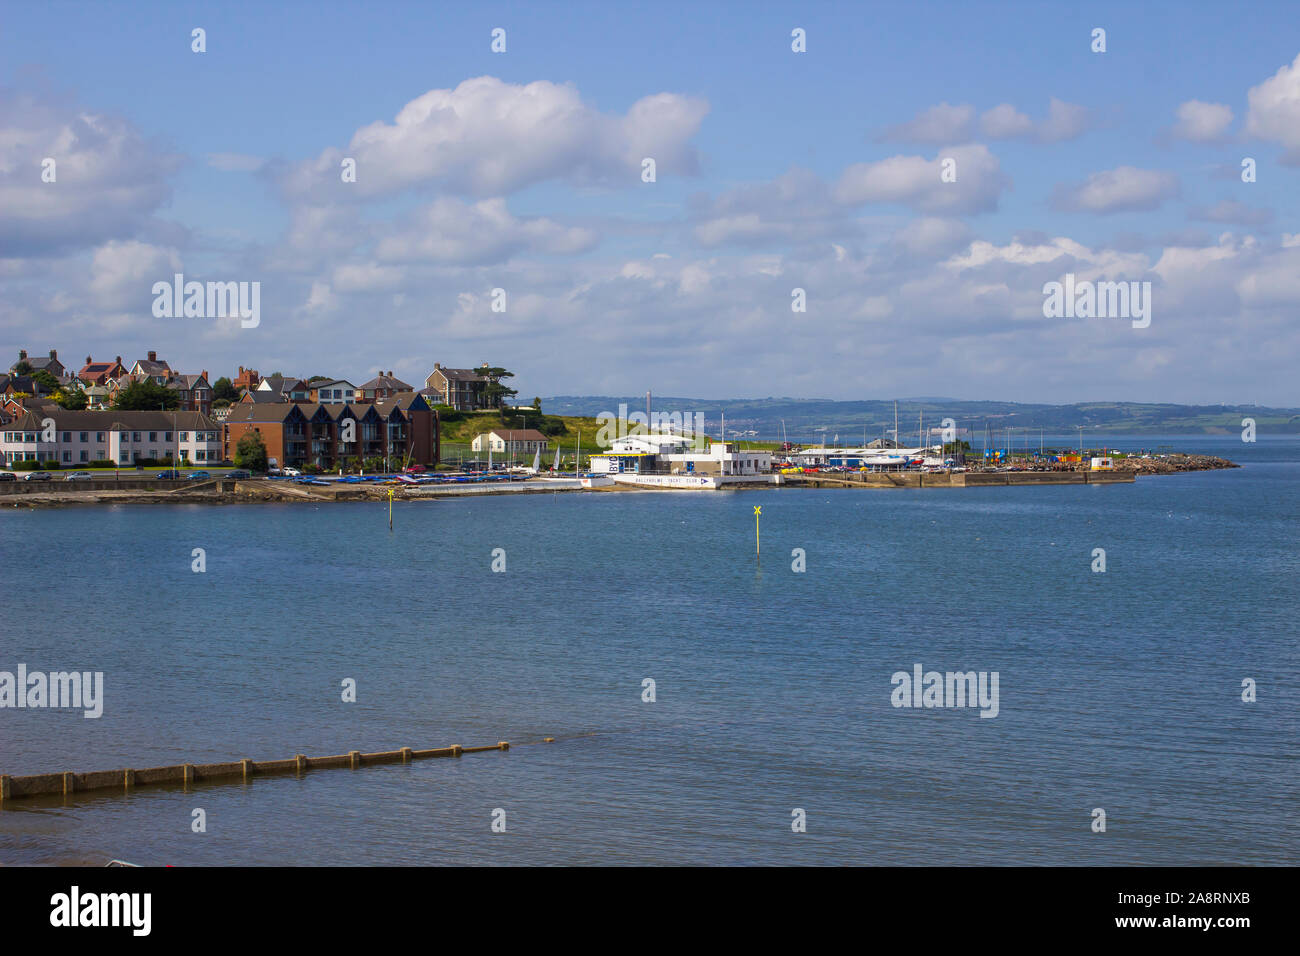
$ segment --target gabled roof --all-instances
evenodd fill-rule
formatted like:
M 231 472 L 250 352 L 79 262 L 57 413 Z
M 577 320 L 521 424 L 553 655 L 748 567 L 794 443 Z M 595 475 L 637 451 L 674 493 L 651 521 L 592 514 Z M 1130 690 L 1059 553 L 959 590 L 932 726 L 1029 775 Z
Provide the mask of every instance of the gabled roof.
M 476 370 L 468 369 L 458 369 L 443 367 L 434 369 L 434 373 L 440 373 L 449 381 L 455 381 L 477 383 L 488 382 L 487 378 L 478 373 Z
M 392 376 L 380 375 L 358 387 L 364 390 L 370 390 L 383 389 L 392 391 L 403 392 L 413 391 L 413 386 Z
M 323 388 L 331 388 L 337 386 L 345 386 L 350 389 L 355 389 L 358 387 L 345 380 L 334 379 L 332 380 L 320 380 L 309 383 L 306 387 L 312 390 L 317 390 Z
M 183 430 L 214 430 L 219 426 L 210 417 L 197 412 L 181 411 L 78 410 L 72 411 L 51 405 L 43 407 L 40 414 L 30 411 L 19 419 L 22 428 L 40 429 L 42 419 L 48 417 L 54 420 L 56 429 L 97 431 L 122 430 L 151 430 L 160 431 Z
M 167 386 L 167 388 L 192 390 L 201 383 L 208 386 L 207 378 L 201 374 L 196 375 L 190 374 L 176 375 Z
M 535 429 L 505 430 L 498 430 L 494 429 L 489 433 L 505 441 L 542 441 L 549 442 L 549 437 Z

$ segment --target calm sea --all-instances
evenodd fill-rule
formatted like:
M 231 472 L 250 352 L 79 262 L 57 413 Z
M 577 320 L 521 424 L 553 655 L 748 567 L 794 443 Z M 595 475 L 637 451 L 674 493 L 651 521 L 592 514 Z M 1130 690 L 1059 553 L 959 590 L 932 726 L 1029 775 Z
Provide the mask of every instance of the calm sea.
M 104 713 L 0 709 L 0 772 L 16 774 L 512 741 L 510 752 L 224 785 L 25 802 L 0 811 L 0 863 L 101 863 L 116 857 L 142 864 L 1295 864 L 1300 858 L 1296 759 L 1300 706 L 1295 534 L 1300 513 L 1300 441 L 1185 438 L 1111 440 L 1116 448 L 1167 444 L 1234 457 L 1244 469 L 1140 479 L 1135 485 L 967 489 L 585 494 L 398 503 L 391 534 L 384 505 L 130 506 L 35 511 L 0 508 L 0 570 L 5 598 L 0 669 L 103 671 Z M 891 675 L 923 670 L 999 672 L 999 714 L 987 720 L 974 708 L 895 709 Z M 753 505 L 762 505 L 762 558 L 756 561 Z M 793 809 L 806 811 L 807 833 L 791 832 Z M 205 549 L 206 573 L 191 571 L 193 548 Z M 357 702 L 340 700 L 344 679 L 356 680 Z M 1094 808 L 1106 811 L 1106 833 L 1091 832 Z M 1094 548 L 1105 549 L 1107 572 L 1092 572 Z M 506 833 L 491 832 L 495 809 L 505 809 Z M 807 571 L 792 571 L 792 550 L 804 549 Z M 491 571 L 495 548 L 505 549 L 506 572 Z M 196 808 L 206 811 L 206 833 L 191 831 Z M 1256 682 L 1257 701 L 1241 701 L 1245 678 Z M 644 679 L 654 679 L 656 701 L 642 702 Z

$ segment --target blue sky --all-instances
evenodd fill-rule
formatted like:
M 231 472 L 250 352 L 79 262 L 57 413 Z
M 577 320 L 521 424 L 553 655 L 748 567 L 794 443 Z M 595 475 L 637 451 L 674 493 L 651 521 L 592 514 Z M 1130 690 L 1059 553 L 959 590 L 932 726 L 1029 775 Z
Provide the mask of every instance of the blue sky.
M 525 394 L 629 393 L 876 398 L 922 393 L 1034 401 L 1110 400 L 1296 402 L 1287 382 L 1300 316 L 1300 10 L 1293 4 L 1056 5 L 1039 3 L 733 4 L 31 4 L 7 3 L 0 8 L 0 350 L 132 358 L 154 348 L 181 370 L 231 374 L 237 366 L 365 380 L 381 368 L 420 383 L 433 365 L 505 364 Z M 223 319 L 154 318 L 150 288 L 177 269 L 194 279 L 261 281 L 263 321 L 254 329 Z M 1152 324 L 1139 330 L 1120 318 L 1045 319 L 1042 285 L 1069 272 L 1098 281 L 1152 281 Z M 929 165 L 956 156 L 958 183 L 930 186 Z M 455 120 L 395 119 L 432 102 Z M 338 182 L 338 158 L 357 155 L 358 184 Z M 640 181 L 639 154 L 657 155 L 657 182 Z M 1257 160 L 1258 181 L 1243 184 L 1237 170 L 1244 156 Z M 41 159 L 59 160 L 58 182 L 40 182 Z M 490 289 L 507 289 L 507 313 L 490 312 Z M 806 289 L 808 312 L 790 312 L 792 288 Z M 792 28 L 807 31 L 807 53 L 791 52 Z M 489 50 L 494 27 L 506 29 L 506 53 Z M 206 30 L 207 52 L 191 52 L 192 28 Z M 1106 29 L 1106 53 L 1091 51 L 1093 28 Z

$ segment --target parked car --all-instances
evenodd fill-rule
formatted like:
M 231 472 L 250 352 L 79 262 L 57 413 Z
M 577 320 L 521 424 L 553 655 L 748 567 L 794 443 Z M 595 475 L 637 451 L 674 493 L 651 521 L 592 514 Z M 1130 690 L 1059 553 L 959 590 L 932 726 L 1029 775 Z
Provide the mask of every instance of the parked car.
M 0 472 L 0 481 L 16 481 L 17 477 L 14 473 L 10 472 Z
M 276 466 L 272 465 L 268 467 L 267 473 L 268 477 L 278 477 L 282 475 L 281 469 Z
M 179 479 L 181 477 L 179 472 L 174 470 L 170 470 L 157 473 L 156 479 L 167 480 Z
M 202 471 L 196 471 L 188 474 L 188 480 L 198 480 L 211 478 L 210 472 Z
M 40 471 L 34 471 L 28 473 L 23 476 L 23 481 L 47 481 L 51 480 L 51 476 L 48 472 Z
M 220 462 L 218 467 L 225 468 L 232 468 L 234 464 L 232 460 L 228 459 L 224 459 Z
M 282 468 L 282 474 L 289 477 L 302 477 L 302 473 L 299 469 L 291 467 Z
M 92 476 L 89 472 L 79 471 L 66 474 L 63 480 L 65 481 L 87 481 L 92 480 Z
M 425 472 L 426 470 L 425 466 L 420 464 L 414 464 L 405 468 L 404 472 L 408 474 L 419 474 Z
M 251 472 L 244 469 L 236 469 L 227 473 L 226 477 L 234 479 L 248 479 L 252 477 Z

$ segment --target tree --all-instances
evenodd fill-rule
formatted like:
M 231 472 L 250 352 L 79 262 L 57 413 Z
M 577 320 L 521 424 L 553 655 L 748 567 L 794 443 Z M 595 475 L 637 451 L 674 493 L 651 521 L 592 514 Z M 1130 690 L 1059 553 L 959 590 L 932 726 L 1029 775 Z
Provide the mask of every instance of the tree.
M 27 376 L 32 374 L 34 368 L 25 360 L 20 360 L 15 364 L 11 370 L 12 374 L 16 376 Z
M 532 404 L 534 409 L 539 413 L 541 412 L 541 401 L 540 397 L 534 397 Z
M 268 459 L 265 445 L 259 431 L 253 430 L 245 433 L 239 440 L 236 446 L 234 457 L 234 461 L 237 467 L 255 472 L 262 472 L 267 470 Z
M 502 384 L 502 379 L 514 377 L 514 373 L 500 367 L 485 367 L 475 371 L 488 380 L 483 390 L 484 399 L 487 407 L 502 410 L 502 417 L 504 421 L 504 407 L 506 400 L 517 395 L 517 391 Z
M 85 410 L 88 400 L 84 392 L 74 389 L 59 388 L 52 396 L 56 404 L 67 410 Z
M 179 407 L 178 392 L 147 380 L 142 382 L 134 382 L 119 391 L 113 405 L 114 410 L 171 410 Z
M 233 385 L 229 378 L 224 376 L 217 379 L 213 384 L 213 392 L 214 406 L 218 400 L 225 399 L 227 405 L 238 401 L 240 396 L 238 391 Z
M 32 380 L 48 393 L 53 393 L 60 388 L 60 384 L 57 378 L 47 370 L 43 369 L 32 371 L 31 376 Z

